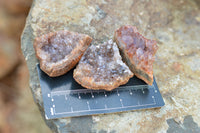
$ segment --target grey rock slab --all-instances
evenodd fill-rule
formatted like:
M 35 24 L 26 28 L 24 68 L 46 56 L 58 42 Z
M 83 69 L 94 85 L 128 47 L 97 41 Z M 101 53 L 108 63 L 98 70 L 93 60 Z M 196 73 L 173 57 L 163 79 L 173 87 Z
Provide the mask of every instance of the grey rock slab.
M 176 117 L 183 117 L 192 114 L 193 121 L 199 126 L 200 124 L 199 108 L 200 94 L 199 87 L 200 89 L 200 72 L 197 65 L 193 65 L 196 60 L 200 58 L 200 40 L 199 36 L 200 26 L 200 15 L 199 3 L 195 0 L 188 1 L 184 0 L 177 1 L 171 0 L 159 1 L 161 0 L 98 0 L 100 1 L 86 0 L 34 0 L 33 4 L 27 19 L 25 28 L 21 38 L 21 47 L 29 69 L 30 77 L 30 86 L 35 102 L 38 106 L 41 113 L 47 125 L 56 133 L 85 132 L 114 132 L 118 133 L 129 132 L 167 132 L 169 126 L 167 120 Z M 44 116 L 44 111 L 40 85 L 36 68 L 37 61 L 33 47 L 34 37 L 42 35 L 54 31 L 67 29 L 73 31 L 87 34 L 95 38 L 93 43 L 106 41 L 113 38 L 114 30 L 125 24 L 135 25 L 141 33 L 148 38 L 157 40 L 159 47 L 154 65 L 154 73 L 160 90 L 164 98 L 166 105 L 160 109 L 141 110 L 118 113 L 99 115 L 71 118 L 66 118 L 50 120 L 46 120 Z M 170 130 L 176 130 L 176 127 Z

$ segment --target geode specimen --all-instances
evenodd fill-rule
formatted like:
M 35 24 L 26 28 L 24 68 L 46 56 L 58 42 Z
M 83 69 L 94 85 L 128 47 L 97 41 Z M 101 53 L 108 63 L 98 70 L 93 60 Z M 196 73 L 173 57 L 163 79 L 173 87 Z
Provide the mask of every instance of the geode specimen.
M 131 26 L 123 26 L 118 29 L 115 32 L 114 38 L 119 48 L 124 61 L 126 62 L 126 63 L 134 74 L 139 78 L 145 81 L 147 84 L 152 85 L 153 81 L 153 68 L 154 56 L 158 48 L 156 44 L 156 41 L 154 40 L 147 39 L 140 34 L 136 28 L 137 27 Z
M 65 31 L 58 31 L 56 32 L 50 33 L 36 38 L 34 44 L 36 55 L 40 62 L 40 68 L 47 74 L 51 77 L 54 77 L 62 75 L 69 71 L 72 68 L 77 64 L 81 57 L 88 47 L 92 40 L 92 38 L 87 35 L 73 32 Z
M 122 61 L 117 45 L 111 40 L 109 40 L 109 41 L 102 44 L 95 45 L 91 45 L 86 51 L 82 57 L 79 63 L 74 71 L 73 76 L 76 81 L 84 87 L 90 89 L 100 89 L 111 90 L 123 84 L 126 84 L 131 77 L 133 77 L 133 73 L 129 70 L 128 66 L 124 63 Z

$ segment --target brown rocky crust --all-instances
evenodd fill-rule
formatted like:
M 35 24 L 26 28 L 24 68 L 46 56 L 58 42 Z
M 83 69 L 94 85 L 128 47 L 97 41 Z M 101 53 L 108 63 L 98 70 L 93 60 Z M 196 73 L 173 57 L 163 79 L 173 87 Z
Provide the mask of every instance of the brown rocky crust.
M 82 57 L 79 63 L 74 71 L 73 76 L 76 81 L 84 87 L 90 89 L 104 89 L 109 91 L 123 84 L 126 84 L 131 77 L 133 77 L 133 74 L 126 65 L 127 64 L 123 63 L 117 45 L 111 40 L 109 40 L 109 41 L 102 44 L 95 45 L 91 45 L 86 51 Z
M 114 39 L 116 42 L 119 48 L 124 61 L 126 62 L 126 63 L 134 74 L 139 78 L 145 81 L 147 84 L 152 85 L 153 81 L 153 68 L 154 56 L 158 48 L 156 44 L 156 41 L 154 40 L 147 39 L 140 34 L 136 28 L 136 27 L 127 25 L 129 26 L 123 26 L 116 30 L 114 35 Z
M 75 32 L 63 31 L 56 31 L 58 32 L 53 32 L 36 38 L 34 44 L 36 55 L 40 62 L 40 68 L 47 74 L 51 77 L 54 77 L 59 76 L 64 74 L 74 67 L 78 62 L 85 51 L 88 47 L 92 40 L 93 39 L 89 36 L 84 34 L 80 34 Z

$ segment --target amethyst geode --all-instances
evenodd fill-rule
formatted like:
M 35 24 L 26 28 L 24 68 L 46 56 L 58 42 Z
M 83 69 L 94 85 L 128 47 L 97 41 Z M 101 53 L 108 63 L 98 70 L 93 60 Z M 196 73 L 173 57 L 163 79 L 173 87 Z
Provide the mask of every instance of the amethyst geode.
M 115 33 L 114 38 L 119 48 L 124 61 L 126 62 L 126 63 L 134 74 L 139 78 L 145 81 L 147 84 L 152 85 L 153 81 L 153 68 L 154 56 L 158 48 L 156 44 L 156 41 L 154 40 L 147 39 L 140 34 L 136 28 L 136 27 L 127 25 L 129 26 L 123 26 L 116 30 Z
M 86 51 L 79 62 L 79 63 L 74 71 L 74 72 L 73 76 L 76 81 L 84 87 L 90 89 L 100 89 L 111 90 L 123 84 L 126 84 L 131 77 L 133 77 L 133 73 L 129 70 L 128 66 L 124 63 L 123 62 L 119 52 L 119 50 L 116 44 L 111 40 L 107 41 L 109 42 L 103 42 L 105 43 L 95 45 L 91 45 Z
M 78 62 L 85 51 L 88 47 L 92 40 L 92 38 L 87 35 L 74 32 L 64 31 L 56 31 L 58 32 L 53 32 L 36 38 L 34 44 L 36 55 L 40 62 L 40 68 L 47 74 L 52 77 L 54 77 L 59 76 L 64 74 L 74 67 Z

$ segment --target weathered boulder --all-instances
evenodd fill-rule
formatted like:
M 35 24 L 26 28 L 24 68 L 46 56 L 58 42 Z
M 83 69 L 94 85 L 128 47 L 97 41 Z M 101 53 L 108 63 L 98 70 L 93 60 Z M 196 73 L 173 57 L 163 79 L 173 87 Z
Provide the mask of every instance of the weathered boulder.
M 95 42 L 99 43 L 113 38 L 114 31 L 122 25 L 128 24 L 136 26 L 141 33 L 146 37 L 150 39 L 154 39 L 158 42 L 159 48 L 155 58 L 154 68 L 154 72 L 160 91 L 164 98 L 166 105 L 160 109 L 141 110 L 118 113 L 79 117 L 48 120 L 44 118 L 48 126 L 55 132 L 81 132 L 86 133 L 93 132 L 97 132 L 101 133 L 106 132 L 164 132 L 183 128 L 178 124 L 173 126 L 171 119 L 173 119 L 178 123 L 182 123 L 186 115 L 191 115 L 185 124 L 190 123 L 192 124 L 184 127 L 197 131 L 199 130 L 200 120 L 199 114 L 200 110 L 199 106 L 200 96 L 199 87 L 200 89 L 200 65 L 200 40 L 199 36 L 200 26 L 200 10 L 198 2 L 183 0 L 179 1 L 169 0 L 164 1 L 156 0 L 112 0 L 114 1 L 102 0 L 98 1 L 88 0 L 35 0 L 30 11 L 22 37 L 22 50 L 26 59 L 30 74 L 30 87 L 33 93 L 34 98 L 40 110 L 43 117 L 44 117 L 43 101 L 38 76 L 36 69 L 37 61 L 33 47 L 33 42 L 36 37 L 53 31 L 64 30 L 68 30 L 87 34 L 93 37 Z M 178 66 L 173 64 L 179 64 Z M 195 122 L 197 125 L 193 125 Z

